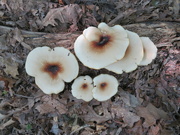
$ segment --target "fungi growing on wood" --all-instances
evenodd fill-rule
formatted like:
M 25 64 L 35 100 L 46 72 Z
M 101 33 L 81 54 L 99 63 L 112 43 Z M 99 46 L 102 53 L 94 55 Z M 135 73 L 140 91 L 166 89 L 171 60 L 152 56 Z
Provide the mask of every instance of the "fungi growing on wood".
M 122 74 L 124 70 L 125 73 L 126 72 L 130 72 L 136 69 L 138 64 L 142 61 L 143 55 L 143 47 L 142 42 L 140 38 L 136 33 L 129 31 L 127 31 L 128 36 L 129 40 L 129 45 L 127 49 L 124 57 L 120 60 L 116 62 L 105 67 L 107 69 L 118 74 Z
M 113 63 L 123 58 L 125 54 L 127 48 L 129 44 L 129 41 L 127 37 L 127 33 L 124 29 L 124 28 L 119 25 L 113 26 L 115 27 L 110 27 L 106 24 L 101 22 L 98 26 L 98 28 L 94 27 L 89 27 L 83 31 L 83 34 L 78 37 L 75 42 L 74 45 L 75 54 L 84 65 L 90 68 L 99 69 L 103 68 L 108 65 Z

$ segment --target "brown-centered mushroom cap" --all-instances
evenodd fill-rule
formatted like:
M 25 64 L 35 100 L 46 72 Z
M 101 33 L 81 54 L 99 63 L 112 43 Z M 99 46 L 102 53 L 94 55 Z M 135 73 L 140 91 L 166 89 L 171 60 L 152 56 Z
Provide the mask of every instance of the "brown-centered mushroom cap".
M 91 77 L 86 75 L 87 76 L 81 76 L 75 79 L 71 87 L 72 89 L 71 91 L 73 96 L 77 98 L 78 99 L 82 99 L 87 102 L 93 99 L 92 92 L 93 86 L 92 82 L 92 78 Z
M 74 55 L 68 50 L 62 47 L 56 47 L 53 49 L 50 48 L 45 46 L 46 47 L 38 47 L 33 50 L 28 54 L 25 66 L 26 72 L 31 76 L 35 77 L 35 81 L 38 86 L 42 89 L 44 93 L 48 94 L 55 93 L 55 94 L 61 92 L 64 88 L 64 81 L 66 82 L 70 82 L 75 78 L 77 77 L 79 71 L 79 67 L 76 59 Z
M 96 100 L 100 101 L 104 101 L 109 99 L 117 93 L 118 89 L 118 82 L 116 78 L 114 76 L 106 74 L 101 74 L 97 76 L 93 79 L 94 85 L 94 87 L 92 91 L 93 92 L 93 96 Z
M 130 72 L 136 69 L 138 64 L 142 61 L 143 55 L 143 47 L 142 42 L 140 38 L 136 33 L 129 31 L 127 31 L 128 36 L 129 40 L 129 45 L 127 49 L 124 57 L 120 60 L 116 62 L 105 67 L 107 69 L 118 74 L 122 74 L 123 71 L 128 72 Z
M 90 27 L 84 30 L 83 34 L 78 37 L 75 42 L 74 45 L 75 54 L 84 65 L 91 68 L 98 69 L 103 68 L 108 65 L 122 59 L 129 44 L 129 40 L 128 40 L 126 31 L 119 25 L 113 27 L 109 27 L 108 25 L 104 23 L 99 23 L 98 28 L 94 27 Z

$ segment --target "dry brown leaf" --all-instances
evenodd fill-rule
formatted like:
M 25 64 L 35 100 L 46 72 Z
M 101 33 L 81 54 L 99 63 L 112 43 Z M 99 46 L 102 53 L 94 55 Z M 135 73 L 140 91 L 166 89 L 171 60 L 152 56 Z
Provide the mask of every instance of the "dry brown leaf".
M 148 135 L 158 135 L 158 134 L 160 130 L 159 126 L 157 125 L 155 126 L 151 126 L 150 131 L 149 129 Z
M 16 81 L 10 78 L 2 77 L 0 77 L 0 81 L 3 82 L 4 82 L 4 84 L 3 89 L 9 92 L 10 95 L 13 96 L 13 92 L 14 93 L 12 89 L 15 82 Z M 0 60 L 1 62 L 1 58 L 0 56 Z M 0 66 L 1 66 L 1 65 L 0 64 Z M 0 87 L 0 89 L 1 89 L 1 88 Z M 0 106 L 1 106 L 1 105 L 0 104 Z
M 29 45 L 24 42 L 23 43 L 24 38 L 21 33 L 21 31 L 17 28 L 15 28 L 13 32 L 13 39 L 15 40 L 12 40 L 12 45 L 16 46 L 15 45 L 16 40 L 17 41 L 20 43 L 21 43 L 22 46 L 30 50 L 32 50 L 32 49 Z M 14 42 L 14 43 L 13 44 L 13 42 Z
M 92 107 L 88 106 L 88 114 L 86 114 L 82 116 L 85 120 L 86 121 L 96 121 L 97 123 L 101 123 L 106 121 L 110 119 L 111 119 L 111 117 L 110 113 L 106 110 L 105 109 L 103 113 L 105 113 L 101 116 L 97 114 L 96 113 L 93 109 Z
M 179 16 L 180 6 L 180 1 L 178 0 L 174 0 L 174 2 L 173 6 L 174 12 L 177 17 Z
M 15 61 L 15 57 L 11 54 L 9 54 L 3 57 L 0 56 L 0 66 L 5 66 L 4 72 L 8 75 L 10 74 L 12 77 L 16 78 L 17 75 L 19 75 L 18 68 L 19 64 Z
M 66 23 L 73 24 L 70 27 L 69 31 L 76 31 L 78 28 L 77 24 L 82 15 L 82 11 L 80 7 L 78 6 L 80 5 L 75 4 L 72 4 L 68 5 L 64 7 L 53 9 L 50 10 L 47 14 L 43 21 L 43 26 L 48 26 L 49 24 L 53 26 L 57 25 L 56 19 L 60 21 L 62 23 Z
M 141 106 L 136 108 L 137 110 L 137 114 L 145 119 L 145 123 L 144 121 L 143 126 L 148 128 L 149 127 L 155 124 L 156 124 L 156 120 L 161 119 L 162 119 L 166 120 L 167 118 L 167 113 L 162 110 L 157 108 L 153 105 L 150 103 L 145 107 L 143 107 Z
M 39 114 L 44 114 L 53 112 L 57 112 L 58 110 L 59 114 L 63 114 L 67 112 L 67 109 L 65 104 L 63 103 L 58 99 L 51 99 L 51 96 L 47 95 L 46 95 L 44 96 L 43 96 L 41 100 L 43 101 L 43 103 L 36 106 L 36 109 L 41 113 Z
M 140 117 L 126 109 L 121 107 L 115 106 L 111 108 L 111 113 L 113 118 L 118 119 L 122 118 L 125 124 L 126 124 L 130 127 L 132 127 L 134 123 L 140 120 Z
M 168 61 L 166 65 L 165 65 L 167 68 L 165 72 L 166 74 L 172 77 L 173 77 L 175 76 L 173 75 L 178 76 L 179 73 L 180 75 L 180 64 L 178 63 L 178 59 L 173 59 L 172 57 L 172 60 Z M 180 51 L 179 53 L 176 54 L 179 55 L 180 55 Z
M 142 120 L 140 120 L 134 124 L 133 128 L 129 129 L 127 129 L 128 134 L 131 135 L 143 135 L 143 129 L 142 124 Z
M 2 35 L 0 37 L 0 53 L 3 51 L 9 50 L 8 49 L 6 38 L 6 34 Z
M 34 105 L 35 103 L 35 100 L 32 98 L 29 98 L 28 101 L 28 106 L 30 110 Z
M 11 9 L 12 10 L 16 12 L 20 10 L 24 11 L 23 10 L 23 5 L 24 7 L 23 2 L 23 0 L 17 0 L 19 1 L 15 0 L 8 0 L 8 4 Z
M 123 101 L 125 105 L 126 104 L 128 106 L 132 107 L 136 107 L 140 105 L 141 103 L 136 97 L 128 92 L 121 89 L 120 88 L 119 96 L 120 94 L 120 98 L 119 99 Z

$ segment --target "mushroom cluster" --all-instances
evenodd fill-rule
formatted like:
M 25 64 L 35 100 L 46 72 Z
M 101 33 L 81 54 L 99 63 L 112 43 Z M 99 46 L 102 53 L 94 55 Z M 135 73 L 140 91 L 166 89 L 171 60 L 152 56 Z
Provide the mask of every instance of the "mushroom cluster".
M 28 54 L 27 59 L 25 64 L 25 68 L 28 75 L 35 77 L 35 82 L 42 91 L 47 94 L 52 94 L 52 93 L 56 94 L 64 90 L 65 84 L 64 82 L 70 82 L 77 77 L 77 76 L 79 72 L 79 66 L 77 61 L 74 55 L 68 50 L 62 47 L 56 47 L 52 49 L 46 46 L 42 47 L 38 47 L 34 49 Z
M 135 33 L 124 29 L 122 26 L 118 25 L 111 27 L 104 23 L 100 23 L 97 28 L 95 27 L 89 27 L 82 32 L 84 33 L 80 35 L 76 40 L 74 44 L 74 46 L 75 54 L 84 65 L 90 68 L 97 69 L 105 68 L 105 69 L 109 70 L 118 74 L 122 74 L 124 70 L 124 72 L 130 72 L 136 69 L 138 65 L 147 65 L 152 62 L 152 60 L 156 57 L 157 51 L 157 49 L 153 42 L 147 37 L 140 37 Z
M 129 39 L 128 41 L 127 33 L 124 29 L 124 28 L 119 25 L 113 26 L 115 27 L 110 27 L 106 24 L 101 22 L 98 26 L 98 28 L 94 27 L 89 27 L 83 31 L 83 34 L 78 37 L 75 42 L 74 45 L 75 54 L 84 65 L 90 68 L 99 69 L 103 68 L 108 65 L 117 61 L 123 58 L 125 54 L 125 52 L 129 44 Z
M 82 99 L 87 102 L 93 99 L 94 98 L 99 101 L 105 101 L 109 99 L 117 93 L 118 89 L 118 82 L 116 78 L 114 76 L 106 74 L 101 74 L 97 76 L 92 80 L 93 79 L 89 76 L 81 76 L 75 79 L 75 80 L 72 85 L 72 90 L 71 88 L 72 95 L 78 99 Z
M 90 68 L 96 69 L 100 69 L 104 68 L 115 73 L 120 74 L 124 72 L 130 72 L 136 69 L 138 65 L 146 65 L 150 64 L 157 54 L 157 49 L 153 42 L 147 37 L 139 37 L 136 33 L 126 30 L 121 26 L 117 25 L 110 27 L 105 23 L 100 23 L 97 28 L 95 27 L 89 27 L 83 31 L 83 33 L 75 40 L 74 46 L 75 54 L 84 65 Z M 35 82 L 42 91 L 47 94 L 56 94 L 62 91 L 65 86 L 65 82 L 70 82 L 75 79 L 78 75 L 79 71 L 79 66 L 77 61 L 74 55 L 68 50 L 62 47 L 56 47 L 52 49 L 46 46 L 42 47 L 38 47 L 33 50 L 28 54 L 25 66 L 26 72 L 31 76 L 35 77 Z M 117 93 L 118 89 L 118 83 L 117 79 L 113 76 L 105 74 L 101 74 L 93 79 L 89 76 L 80 76 L 73 82 L 72 87 L 72 95 L 79 99 L 82 99 L 86 101 L 90 101 L 94 98 L 99 101 L 104 101 L 109 99 Z

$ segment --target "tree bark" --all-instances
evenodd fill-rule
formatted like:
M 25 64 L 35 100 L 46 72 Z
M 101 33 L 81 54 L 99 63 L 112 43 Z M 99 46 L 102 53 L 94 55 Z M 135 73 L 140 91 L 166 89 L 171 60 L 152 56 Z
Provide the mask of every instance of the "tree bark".
M 171 46 L 174 41 L 178 41 L 180 40 L 178 36 L 177 36 L 180 32 L 180 25 L 179 23 L 171 22 L 152 22 L 150 23 L 143 23 L 133 24 L 122 26 L 126 29 L 137 33 L 138 35 L 143 36 L 150 37 L 150 38 L 157 46 Z M 53 47 L 58 46 L 62 46 L 68 49 L 73 49 L 73 46 L 76 39 L 82 32 L 78 31 L 80 32 L 62 33 L 48 33 L 36 32 L 32 32 L 28 31 L 20 30 L 21 35 L 23 38 L 23 42 L 30 46 L 32 48 L 34 48 L 40 46 L 48 46 Z M 5 34 L 9 32 L 14 30 L 14 28 L 7 27 L 3 26 L 0 26 L 0 35 Z

